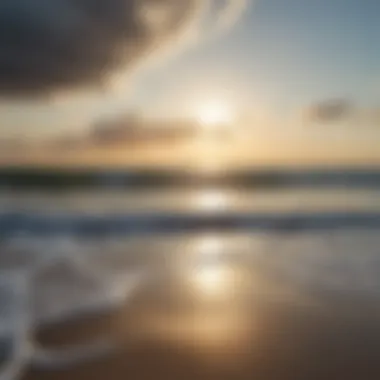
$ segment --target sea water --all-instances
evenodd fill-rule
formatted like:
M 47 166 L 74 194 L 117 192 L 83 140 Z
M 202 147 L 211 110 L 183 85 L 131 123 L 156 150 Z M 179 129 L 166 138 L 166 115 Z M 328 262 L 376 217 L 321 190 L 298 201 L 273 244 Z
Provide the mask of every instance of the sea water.
M 380 310 L 380 192 L 376 185 L 369 186 L 368 182 L 360 185 L 357 180 L 325 186 L 316 185 L 283 187 L 218 186 L 212 183 L 205 186 L 172 186 L 165 188 L 145 187 L 129 189 L 124 186 L 69 188 L 64 191 L 4 187 L 0 192 L 0 357 L 0 380 L 17 378 L 31 362 L 42 367 L 58 368 L 101 355 L 112 348 L 112 343 L 103 338 L 82 346 L 55 352 L 46 351 L 32 340 L 33 331 L 44 325 L 54 324 L 126 305 L 138 290 L 156 278 L 175 276 L 179 284 L 188 281 L 195 286 L 192 293 L 209 293 L 218 288 L 224 296 L 238 283 L 223 280 L 224 268 L 232 268 L 233 278 L 241 278 L 243 271 L 249 289 L 242 298 L 244 305 L 251 305 L 254 300 L 274 299 L 331 311 L 337 305 L 353 319 L 360 317 L 359 304 L 366 317 L 367 327 L 374 324 Z M 163 329 L 166 335 L 174 332 Z

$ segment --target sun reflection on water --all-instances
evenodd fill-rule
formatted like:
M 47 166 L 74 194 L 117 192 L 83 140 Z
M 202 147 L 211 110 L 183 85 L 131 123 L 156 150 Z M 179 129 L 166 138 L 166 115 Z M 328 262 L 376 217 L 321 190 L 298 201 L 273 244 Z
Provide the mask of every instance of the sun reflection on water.
M 214 257 L 212 258 L 219 257 L 223 252 L 224 248 L 222 239 L 219 237 L 210 235 L 206 235 L 201 238 L 202 239 L 197 240 L 195 248 L 199 256 L 203 258 L 208 257 Z
M 198 240 L 193 248 L 194 252 L 188 273 L 189 282 L 191 287 L 192 294 L 199 298 L 206 296 L 207 298 L 220 299 L 228 295 L 233 288 L 233 272 L 226 261 L 224 254 L 225 248 L 223 244 L 223 238 L 211 235 L 205 235 L 202 239 Z
M 243 346 L 250 331 L 256 328 L 251 312 L 250 299 L 247 290 L 252 284 L 247 278 L 245 270 L 230 252 L 233 247 L 228 237 L 210 231 L 203 235 L 192 239 L 180 261 L 169 287 L 163 287 L 169 296 L 156 310 L 155 306 L 139 320 L 139 330 L 146 336 L 153 339 L 161 339 L 166 342 L 173 342 L 196 347 L 199 353 L 223 354 Z
M 199 194 L 195 195 L 192 200 L 192 204 L 197 211 L 206 212 L 218 212 L 225 211 L 228 207 L 230 202 L 226 193 L 218 190 L 207 190 L 203 191 Z
M 195 288 L 200 295 L 211 297 L 218 297 L 223 296 L 227 294 L 231 287 L 231 276 L 227 268 L 220 265 L 215 264 L 202 267 L 196 270 L 192 277 L 192 281 Z

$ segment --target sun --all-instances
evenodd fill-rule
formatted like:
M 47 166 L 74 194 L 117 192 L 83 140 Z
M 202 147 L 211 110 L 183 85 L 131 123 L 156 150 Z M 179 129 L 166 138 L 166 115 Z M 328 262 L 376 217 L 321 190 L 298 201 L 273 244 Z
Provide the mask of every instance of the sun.
M 230 125 L 233 120 L 233 113 L 231 108 L 228 103 L 220 101 L 209 101 L 211 102 L 206 102 L 200 105 L 196 111 L 197 119 L 202 126 L 214 128 L 213 127 Z

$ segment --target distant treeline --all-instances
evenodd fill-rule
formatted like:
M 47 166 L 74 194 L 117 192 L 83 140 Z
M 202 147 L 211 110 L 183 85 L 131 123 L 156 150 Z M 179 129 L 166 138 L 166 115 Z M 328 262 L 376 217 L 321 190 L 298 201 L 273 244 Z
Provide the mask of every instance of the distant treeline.
M 55 190 L 74 188 L 131 188 L 158 187 L 225 186 L 273 186 L 280 185 L 283 180 L 276 172 L 269 172 L 240 173 L 234 172 L 215 174 L 201 175 L 190 171 L 142 169 L 134 170 L 114 170 L 78 169 L 74 170 L 58 169 L 11 168 L 0 169 L 0 186 L 8 188 L 24 189 L 43 188 Z
M 159 170 L 152 169 L 118 170 L 94 169 L 83 169 L 11 168 L 0 168 L 0 186 L 7 189 L 40 189 L 63 190 L 73 188 L 118 188 L 122 189 L 152 187 L 195 187 L 202 186 L 244 188 L 250 187 L 254 188 L 313 187 L 369 187 L 380 188 L 380 168 L 368 169 L 314 169 L 310 170 L 302 169 L 264 169 L 242 170 L 208 174 L 200 174 L 195 172 L 182 170 Z

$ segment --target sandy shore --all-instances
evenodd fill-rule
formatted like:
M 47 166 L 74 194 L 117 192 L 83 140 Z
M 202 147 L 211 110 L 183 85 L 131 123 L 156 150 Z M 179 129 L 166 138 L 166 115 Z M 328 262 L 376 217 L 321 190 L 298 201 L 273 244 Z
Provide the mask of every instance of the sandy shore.
M 28 380 L 105 379 L 201 379 L 255 379 L 266 380 L 323 379 L 374 380 L 380 378 L 380 364 L 378 360 L 380 349 L 380 296 L 378 290 L 379 259 L 376 248 L 378 239 L 375 232 L 367 234 L 360 231 L 337 235 L 327 245 L 326 236 L 303 235 L 284 238 L 265 250 L 260 249 L 260 238 L 229 237 L 224 241 L 230 256 L 225 257 L 227 268 L 234 276 L 226 278 L 215 289 L 215 272 L 195 272 L 195 276 L 179 269 L 186 255 L 189 245 L 195 239 L 156 242 L 148 251 L 149 242 L 131 243 L 122 256 L 113 256 L 109 250 L 107 261 L 130 266 L 142 264 L 155 268 L 156 275 L 136 292 L 133 298 L 119 310 L 103 316 L 93 316 L 40 329 L 36 333 L 36 340 L 49 348 L 64 347 L 68 344 L 85 342 L 104 334 L 112 337 L 118 344 L 115 352 L 95 362 L 75 366 L 70 369 L 49 371 L 30 368 L 24 378 Z M 201 249 L 213 247 L 210 241 Z M 359 245 L 362 252 L 358 258 Z

